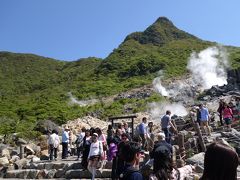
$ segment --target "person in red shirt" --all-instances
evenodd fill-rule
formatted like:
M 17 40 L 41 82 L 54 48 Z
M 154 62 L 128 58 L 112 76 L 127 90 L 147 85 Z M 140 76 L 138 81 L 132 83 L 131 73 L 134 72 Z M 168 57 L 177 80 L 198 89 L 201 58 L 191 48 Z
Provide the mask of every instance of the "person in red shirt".
M 231 129 L 232 117 L 233 115 L 232 110 L 229 106 L 229 105 L 225 103 L 224 106 L 224 108 L 222 112 L 223 117 L 226 125 L 228 129 Z

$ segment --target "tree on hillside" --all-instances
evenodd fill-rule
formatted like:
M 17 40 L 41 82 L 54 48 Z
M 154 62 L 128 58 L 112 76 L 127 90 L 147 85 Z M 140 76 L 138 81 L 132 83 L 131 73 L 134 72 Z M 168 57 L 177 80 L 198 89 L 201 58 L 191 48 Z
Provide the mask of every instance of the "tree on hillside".
M 16 132 L 16 128 L 18 123 L 17 124 L 16 120 L 4 117 L 1 117 L 0 120 L 0 125 L 1 123 L 0 130 L 0 134 L 3 135 L 4 135 L 4 143 L 6 143 L 6 141 L 9 135 Z

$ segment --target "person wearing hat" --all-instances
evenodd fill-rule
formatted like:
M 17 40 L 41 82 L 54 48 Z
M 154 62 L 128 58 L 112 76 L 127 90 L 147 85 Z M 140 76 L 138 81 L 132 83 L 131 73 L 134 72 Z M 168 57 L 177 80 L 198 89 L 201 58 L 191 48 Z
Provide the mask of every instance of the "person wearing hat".
M 68 131 L 71 130 L 67 127 L 69 126 L 66 126 L 63 131 L 62 136 L 62 159 L 66 159 L 68 155 L 68 147 L 69 139 L 69 135 Z
M 93 133 L 92 138 L 92 142 L 91 144 L 89 153 L 88 158 L 88 170 L 91 172 L 92 176 L 92 180 L 94 180 L 95 179 L 96 171 L 98 164 L 101 159 L 101 158 L 103 151 L 103 147 L 101 142 L 99 141 L 98 140 L 98 135 L 97 133 Z

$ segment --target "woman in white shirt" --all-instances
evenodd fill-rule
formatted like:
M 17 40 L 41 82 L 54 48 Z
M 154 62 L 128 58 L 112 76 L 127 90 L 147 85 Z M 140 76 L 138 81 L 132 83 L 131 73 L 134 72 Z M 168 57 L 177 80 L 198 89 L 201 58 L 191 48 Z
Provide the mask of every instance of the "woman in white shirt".
M 99 161 L 100 161 L 103 150 L 102 142 L 98 141 L 98 135 L 97 133 L 93 133 L 92 138 L 92 142 L 90 147 L 90 151 L 88 157 L 88 170 L 91 172 L 92 176 L 92 180 L 94 180 L 96 173 L 97 166 Z

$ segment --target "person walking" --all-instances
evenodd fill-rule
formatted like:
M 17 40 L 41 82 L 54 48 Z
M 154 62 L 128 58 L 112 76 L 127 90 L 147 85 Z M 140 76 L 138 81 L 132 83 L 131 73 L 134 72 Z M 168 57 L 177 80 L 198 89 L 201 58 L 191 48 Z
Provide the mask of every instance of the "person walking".
M 224 108 L 222 112 L 223 117 L 228 130 L 232 129 L 231 128 L 232 119 L 233 115 L 232 110 L 229 106 L 229 104 L 228 106 L 225 102 L 224 107 Z
M 170 131 L 170 127 L 172 127 L 173 131 L 176 133 L 177 133 L 177 129 L 173 124 L 171 121 L 171 111 L 169 110 L 167 110 L 165 115 L 161 118 L 161 123 L 162 131 L 164 132 L 165 136 L 166 142 L 171 144 L 171 140 L 172 134 Z
M 66 126 L 62 134 L 62 159 L 66 159 L 68 155 L 68 150 L 69 136 L 69 132 L 68 134 L 69 128 Z
M 102 153 L 103 153 L 103 149 L 102 142 L 101 143 L 98 139 L 98 135 L 97 133 L 93 133 L 92 138 L 92 142 L 91 144 L 89 153 L 88 158 L 88 169 L 90 173 L 91 171 L 92 176 L 92 180 L 94 180 L 95 179 L 96 171 L 98 164 L 101 159 Z
M 203 130 L 203 131 L 210 136 L 211 135 L 211 131 L 208 123 L 210 115 L 209 116 L 209 112 L 207 108 L 202 105 L 204 104 L 201 104 L 200 107 L 201 118 L 201 122 L 200 123 Z
M 83 139 L 83 143 L 82 147 L 83 145 L 82 159 L 81 164 L 83 168 L 83 170 L 86 170 L 88 165 L 88 157 L 90 149 L 91 141 L 90 130 L 88 129 L 86 129 L 84 138 Z
M 50 155 L 50 160 L 53 160 L 53 156 L 54 156 L 54 160 L 57 160 L 57 155 L 58 149 L 60 142 L 59 135 L 58 137 L 58 132 L 55 130 L 53 130 L 52 133 L 49 138 Z
M 142 122 L 139 126 L 139 134 L 142 139 L 142 147 L 145 151 L 147 147 L 147 123 L 146 125 L 147 121 L 147 118 L 145 117 L 142 118 Z
M 219 106 L 217 110 L 218 114 L 219 114 L 220 126 L 223 126 L 224 125 L 223 120 L 222 114 L 224 107 L 224 101 L 221 99 L 219 102 Z

